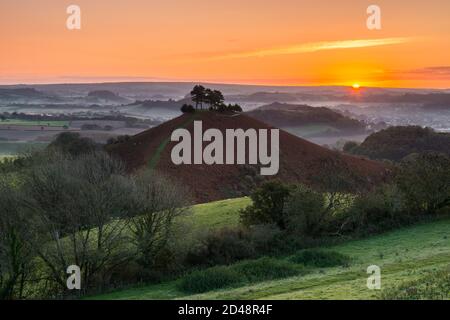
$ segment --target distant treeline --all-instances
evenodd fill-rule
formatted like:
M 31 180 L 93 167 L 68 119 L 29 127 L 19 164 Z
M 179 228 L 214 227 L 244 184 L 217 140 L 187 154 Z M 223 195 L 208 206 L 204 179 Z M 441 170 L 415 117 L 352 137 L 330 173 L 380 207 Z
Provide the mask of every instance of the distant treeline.
M 423 128 L 419 126 L 396 126 L 390 127 L 384 130 L 374 133 L 367 137 L 363 143 L 359 144 L 355 142 L 347 142 L 344 147 L 344 151 L 349 153 L 366 156 L 370 158 L 379 160 L 384 159 L 395 161 L 399 161 L 411 154 L 421 154 L 427 152 L 439 152 L 450 156 L 450 133 L 440 133 L 435 131 L 431 128 Z
M 10 113 L 8 112 L 0 113 L 0 119 L 3 121 L 7 119 L 16 119 L 34 121 L 65 121 L 88 120 L 97 120 L 120 121 L 124 121 L 130 126 L 142 124 L 151 125 L 155 125 L 160 124 L 160 120 L 148 119 L 140 119 L 119 114 L 104 115 L 100 114 L 95 114 L 90 116 L 86 115 L 87 116 L 64 114 L 54 114 L 50 115 L 36 114 L 30 114 L 14 112 Z

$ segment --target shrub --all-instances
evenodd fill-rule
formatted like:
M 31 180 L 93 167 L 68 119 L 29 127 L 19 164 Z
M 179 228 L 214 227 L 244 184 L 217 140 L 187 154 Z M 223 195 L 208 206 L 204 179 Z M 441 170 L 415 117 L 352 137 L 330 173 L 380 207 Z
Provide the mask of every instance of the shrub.
M 347 153 L 352 153 L 359 145 L 359 143 L 354 141 L 347 141 L 344 145 L 343 147 L 343 151 Z
M 403 201 L 402 196 L 395 185 L 384 185 L 367 194 L 357 197 L 352 205 L 347 211 L 341 222 L 344 227 L 339 231 L 346 232 L 356 232 L 364 234 L 370 234 L 375 233 L 389 229 L 397 225 L 403 225 L 411 219 L 403 209 Z
M 109 138 L 107 141 L 107 145 L 114 144 L 116 144 L 126 142 L 130 140 L 131 138 L 131 136 L 127 135 L 119 135 L 121 136 L 113 137 Z
M 304 250 L 299 252 L 291 257 L 289 261 L 296 263 L 303 264 L 306 266 L 320 267 L 320 268 L 340 266 L 348 266 L 350 261 L 349 257 L 343 254 L 334 251 L 316 250 L 310 249 L 312 250 Z
M 94 152 L 98 147 L 95 142 L 91 139 L 86 137 L 81 137 L 79 133 L 69 132 L 62 132 L 56 136 L 54 140 L 49 144 L 48 148 L 57 150 L 61 152 L 69 154 L 73 156 L 77 156 Z
M 179 289 L 188 293 L 200 293 L 228 287 L 246 282 L 251 283 L 275 279 L 280 279 L 298 275 L 304 272 L 303 266 L 296 265 L 288 261 L 265 257 L 256 260 L 245 261 L 229 266 L 217 266 L 204 270 L 197 270 L 184 277 L 179 284 Z
M 278 181 L 270 181 L 265 183 L 254 191 L 251 196 L 253 204 L 240 211 L 241 222 L 247 226 L 262 224 L 276 224 L 281 229 L 286 229 L 286 218 L 284 208 L 285 201 L 290 193 L 290 188 Z
M 444 154 L 436 153 L 426 153 L 422 154 L 413 154 L 404 159 L 401 163 L 400 171 L 396 177 L 396 183 L 407 201 L 406 203 L 410 212 L 415 212 L 425 214 L 434 214 L 444 208 L 450 206 L 450 157 Z
M 272 258 L 264 257 L 257 260 L 241 262 L 232 266 L 233 270 L 246 278 L 249 282 L 255 282 L 276 279 L 285 278 L 297 275 L 302 272 L 302 267 L 295 265 L 288 261 L 283 260 L 279 260 Z
M 227 287 L 234 285 L 242 281 L 242 276 L 233 270 L 228 267 L 224 266 L 218 266 L 203 270 L 198 270 L 191 273 L 185 276 L 181 281 L 179 285 L 179 289 L 187 293 L 200 293 L 210 291 Z
M 195 108 L 191 105 L 187 104 L 183 104 L 183 106 L 181 108 L 181 112 L 186 113 L 191 113 L 195 112 Z
M 246 230 L 240 229 L 233 229 L 225 228 L 220 230 L 210 232 L 200 240 L 201 242 L 200 246 L 190 251 L 187 256 L 187 263 L 190 265 L 205 265 L 228 264 L 244 259 L 253 257 L 255 253 L 254 249 L 250 241 L 250 235 Z
M 285 212 L 289 221 L 289 228 L 293 231 L 298 232 L 303 235 L 311 235 L 311 236 L 319 234 L 326 226 L 327 222 L 327 212 L 325 209 L 325 199 L 323 195 L 307 187 L 300 185 L 295 190 L 289 198 L 285 207 Z

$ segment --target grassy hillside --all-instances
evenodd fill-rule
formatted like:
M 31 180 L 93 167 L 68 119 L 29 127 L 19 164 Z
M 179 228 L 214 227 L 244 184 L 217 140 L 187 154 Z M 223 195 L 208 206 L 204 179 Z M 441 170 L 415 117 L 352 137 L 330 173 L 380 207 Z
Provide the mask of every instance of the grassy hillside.
M 211 166 L 204 163 L 196 165 L 184 164 L 173 164 L 171 152 L 178 142 L 169 140 L 173 131 L 179 128 L 185 128 L 192 136 L 194 132 L 194 119 L 202 122 L 203 131 L 213 128 L 217 129 L 224 133 L 230 129 L 258 129 L 271 130 L 271 126 L 244 114 L 232 115 L 225 113 L 205 111 L 192 114 L 186 114 L 144 131 L 125 141 L 107 146 L 107 151 L 123 160 L 130 171 L 146 168 L 154 169 L 189 188 L 196 203 L 202 203 L 250 194 L 254 187 L 261 184 L 265 179 L 256 178 L 256 167 L 224 164 Z M 338 153 L 310 142 L 281 130 L 279 137 L 279 144 L 280 157 L 279 170 L 277 174 L 266 179 L 275 179 L 288 183 L 320 184 L 317 177 L 324 172 L 324 167 L 330 168 L 329 176 L 337 176 L 351 168 L 353 174 L 347 178 L 359 185 L 361 189 L 368 189 L 384 180 L 388 174 L 388 169 L 384 164 L 361 158 Z M 243 179 L 243 170 L 246 175 Z
M 175 281 L 154 285 L 133 288 L 93 297 L 93 299 L 254 299 L 371 299 L 379 297 L 381 292 L 367 289 L 366 284 L 367 279 L 366 268 L 370 265 L 376 264 L 381 268 L 382 278 L 382 291 L 422 277 L 430 271 L 443 269 L 450 264 L 450 220 L 443 220 L 438 222 L 425 223 L 361 240 L 350 241 L 342 244 L 326 248 L 347 255 L 352 259 L 348 267 L 315 268 L 305 275 L 244 285 L 238 287 L 213 291 L 195 295 L 189 295 L 179 290 L 180 279 Z M 193 221 L 196 228 L 213 227 L 219 227 L 237 223 L 238 219 L 238 209 L 246 205 L 251 201 L 247 198 L 240 198 L 199 205 L 194 207 Z M 288 256 L 279 260 L 289 260 Z
M 211 229 L 237 225 L 239 221 L 239 209 L 244 208 L 251 203 L 251 199 L 247 197 L 230 199 L 201 204 L 193 206 L 193 216 L 189 216 L 184 219 L 192 220 L 192 224 L 195 229 Z

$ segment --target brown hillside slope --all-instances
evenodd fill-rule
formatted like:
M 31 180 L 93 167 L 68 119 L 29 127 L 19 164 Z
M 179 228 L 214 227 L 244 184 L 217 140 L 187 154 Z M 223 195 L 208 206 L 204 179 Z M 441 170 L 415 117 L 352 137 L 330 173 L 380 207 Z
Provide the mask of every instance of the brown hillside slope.
M 154 169 L 179 181 L 191 189 L 196 202 L 204 202 L 248 194 L 252 188 L 265 179 L 278 179 L 285 182 L 300 182 L 310 185 L 317 186 L 317 177 L 322 175 L 333 175 L 343 171 L 351 172 L 353 178 L 358 184 L 358 188 L 362 189 L 367 188 L 385 179 L 389 171 L 380 163 L 366 159 L 341 154 L 319 146 L 280 130 L 280 168 L 277 175 L 263 178 L 254 167 L 243 165 L 174 165 L 171 160 L 171 151 L 176 142 L 170 142 L 170 136 L 175 129 L 182 127 L 188 129 L 193 137 L 193 120 L 202 120 L 203 132 L 209 128 L 217 128 L 223 132 L 227 129 L 268 129 L 273 128 L 264 123 L 243 114 L 236 115 L 222 114 L 210 112 L 198 112 L 194 114 L 186 114 L 134 136 L 128 141 L 108 146 L 108 150 L 125 161 L 131 171 L 147 167 Z

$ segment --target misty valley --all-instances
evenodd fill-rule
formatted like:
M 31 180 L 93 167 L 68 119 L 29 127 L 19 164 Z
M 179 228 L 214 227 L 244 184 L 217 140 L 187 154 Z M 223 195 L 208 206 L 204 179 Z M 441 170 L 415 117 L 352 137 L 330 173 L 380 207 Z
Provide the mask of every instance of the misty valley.
M 100 143 L 105 143 L 118 137 L 131 136 L 180 115 L 181 104 L 188 102 L 187 93 L 191 84 L 151 83 L 137 83 L 135 84 L 102 84 L 15 86 L 0 87 L 0 155 L 9 156 L 34 146 L 39 147 L 49 143 L 59 132 L 77 132 Z M 346 141 L 362 142 L 370 133 L 392 126 L 418 125 L 424 127 L 429 127 L 442 132 L 450 132 L 450 124 L 449 94 L 427 90 L 396 90 L 363 88 L 357 94 L 350 89 L 335 87 L 328 88 L 243 86 L 233 85 L 213 85 L 224 92 L 227 101 L 240 104 L 249 115 L 316 143 L 341 150 Z

